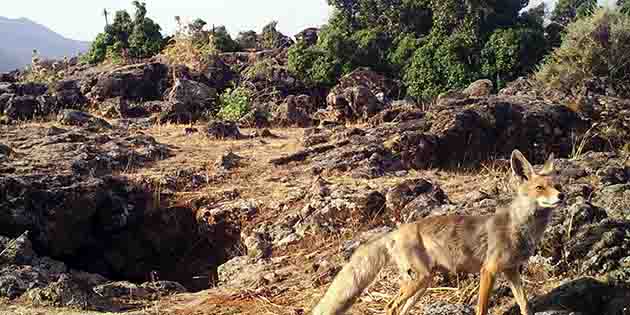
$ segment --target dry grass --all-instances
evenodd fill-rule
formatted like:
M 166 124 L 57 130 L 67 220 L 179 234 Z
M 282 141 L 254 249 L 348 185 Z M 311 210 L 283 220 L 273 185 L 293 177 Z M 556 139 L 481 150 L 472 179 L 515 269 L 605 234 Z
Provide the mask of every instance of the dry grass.
M 213 165 L 222 153 L 231 151 L 245 158 L 245 165 L 233 171 L 221 181 L 196 191 L 178 192 L 180 202 L 188 203 L 195 198 L 219 195 L 224 191 L 237 190 L 243 199 L 255 199 L 266 205 L 287 199 L 293 188 L 308 187 L 315 178 L 305 173 L 303 166 L 294 164 L 276 168 L 269 163 L 270 159 L 302 149 L 300 141 L 301 130 L 291 129 L 272 130 L 280 139 L 248 140 L 225 141 L 211 140 L 200 134 L 185 137 L 182 126 L 174 125 L 155 126 L 150 132 L 158 141 L 175 147 L 176 156 L 157 163 L 148 168 L 128 172 L 126 176 L 157 177 L 181 168 L 196 166 L 204 168 L 208 173 L 215 172 Z M 353 239 L 364 227 L 358 226 L 342 235 L 312 235 L 298 243 L 280 248 L 274 248 L 273 257 L 282 257 L 284 263 L 283 272 L 289 272 L 294 275 L 277 284 L 237 291 L 209 290 L 206 294 L 181 295 L 168 300 L 165 305 L 180 305 L 166 309 L 181 314 L 300 314 L 308 311 L 324 293 L 335 272 L 328 269 L 315 270 L 313 266 L 319 261 L 326 260 L 333 266 L 341 266 L 344 262 L 339 250 L 344 241 Z M 484 190 L 506 193 L 511 192 L 508 169 L 502 160 L 486 164 L 482 171 L 464 170 L 446 172 L 438 170 L 418 171 L 411 170 L 404 176 L 386 176 L 370 180 L 351 178 L 343 175 L 326 177 L 328 182 L 347 186 L 371 188 L 390 187 L 407 179 L 422 177 L 440 185 L 455 203 L 464 202 L 471 191 Z M 372 314 L 381 313 L 384 305 L 398 290 L 396 269 L 390 265 L 381 275 L 379 280 L 365 292 L 348 314 Z M 435 300 L 457 303 L 466 303 L 476 294 L 477 284 L 474 277 L 461 276 L 457 284 L 435 282 L 435 287 L 429 290 L 419 305 Z M 250 224 L 272 220 L 282 215 L 274 211 L 262 211 Z M 298 200 L 291 208 L 301 205 Z
M 129 169 L 122 174 L 134 179 L 150 178 L 157 182 L 164 176 L 174 174 L 181 169 L 201 169 L 209 178 L 213 178 L 218 172 L 214 164 L 224 153 L 233 152 L 243 158 L 242 165 L 217 179 L 210 182 L 207 186 L 188 191 L 176 191 L 174 201 L 180 204 L 188 204 L 192 201 L 211 196 L 221 196 L 226 191 L 237 191 L 241 199 L 261 200 L 263 203 L 286 199 L 290 189 L 298 181 L 308 182 L 308 177 L 302 172 L 293 172 L 289 169 L 275 168 L 268 161 L 285 153 L 291 153 L 300 149 L 301 145 L 298 140 L 302 130 L 288 129 L 277 129 L 272 132 L 280 137 L 275 139 L 264 138 L 241 140 L 216 140 L 206 137 L 202 132 L 189 135 L 185 135 L 183 125 L 166 124 L 155 127 L 144 132 L 155 137 L 158 142 L 169 145 L 173 149 L 174 156 L 141 169 Z M 244 129 L 242 133 L 247 134 L 252 131 Z M 196 126 L 198 130 L 203 130 L 203 126 Z M 292 177 L 290 181 L 282 179 Z
M 315 177 L 306 172 L 306 166 L 298 163 L 275 168 L 268 160 L 301 150 L 302 129 L 275 129 L 271 131 L 280 137 L 236 140 L 216 140 L 207 138 L 202 132 L 186 136 L 184 132 L 185 125 L 165 124 L 141 131 L 156 138 L 158 142 L 169 145 L 174 153 L 172 157 L 136 169 L 130 168 L 119 173 L 133 180 L 155 182 L 157 195 L 168 186 L 168 178 L 185 169 L 194 169 L 207 175 L 208 183 L 199 187 L 180 187 L 170 195 L 169 201 L 179 206 L 189 206 L 193 201 L 202 200 L 212 203 L 230 200 L 232 192 L 238 192 L 238 199 L 255 200 L 262 206 L 254 218 L 246 224 L 245 231 L 263 222 L 275 220 L 283 215 L 282 211 L 294 211 L 304 204 L 302 192 L 311 185 Z M 230 315 L 279 314 L 288 315 L 307 314 L 324 293 L 338 268 L 345 262 L 340 252 L 344 242 L 355 238 L 370 226 L 370 222 L 364 222 L 337 235 L 310 235 L 298 243 L 273 249 L 273 259 L 279 262 L 273 268 L 282 280 L 266 285 L 252 283 L 249 287 L 240 289 L 213 289 L 197 293 L 174 295 L 151 303 L 132 314 L 177 314 L 182 315 L 211 314 Z M 480 170 L 468 170 L 444 171 L 435 169 L 423 171 L 409 171 L 403 176 L 385 176 L 373 179 L 357 179 L 341 175 L 324 178 L 333 184 L 374 189 L 391 187 L 407 179 L 421 177 L 438 184 L 455 204 L 462 204 L 469 200 L 471 193 L 480 190 L 494 196 L 511 197 L 513 192 L 510 180 L 510 170 L 508 161 L 498 160 L 485 163 Z M 447 278 L 437 275 L 432 287 L 415 307 L 435 302 L 468 303 L 475 298 L 478 288 L 477 276 L 453 275 Z M 376 282 L 364 292 L 348 314 L 381 314 L 386 304 L 398 291 L 398 277 L 394 266 L 389 266 L 381 274 Z M 533 265 L 528 267 L 525 276 L 525 286 L 530 297 L 548 292 L 566 275 L 554 275 L 546 273 L 543 266 Z M 230 151 L 244 158 L 241 166 L 223 174 L 214 164 L 222 154 Z M 494 297 L 491 312 L 497 315 L 514 304 L 512 297 Z M 50 311 L 45 314 L 94 314 L 89 312 L 79 313 Z M 36 307 L 23 314 L 42 314 Z M 0 314 L 10 306 L 0 303 Z M 328 265 L 317 268 L 321 261 L 327 261 Z M 203 132 L 204 126 L 193 126 Z M 242 133 L 249 134 L 251 130 L 244 129 Z M 22 314 L 17 309 L 12 314 Z M 501 279 L 497 284 L 505 286 Z M 281 203 L 284 207 L 272 206 Z

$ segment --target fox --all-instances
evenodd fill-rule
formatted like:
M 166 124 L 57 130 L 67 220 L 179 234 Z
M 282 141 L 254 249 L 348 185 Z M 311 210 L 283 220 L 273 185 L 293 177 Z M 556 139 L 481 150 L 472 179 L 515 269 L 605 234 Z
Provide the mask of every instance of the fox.
M 549 155 L 541 170 L 537 172 L 517 148 L 511 152 L 510 165 L 515 185 L 515 195 L 507 206 L 497 208 L 493 214 L 483 215 L 443 215 L 426 217 L 414 222 L 402 224 L 395 230 L 377 236 L 358 248 L 352 255 L 349 261 L 335 277 L 328 289 L 312 311 L 312 315 L 340 315 L 349 310 L 364 289 L 370 285 L 385 266 L 393 260 L 400 276 L 399 291 L 386 306 L 386 315 L 406 315 L 430 285 L 434 272 L 472 273 L 480 275 L 476 315 L 487 315 L 490 295 L 497 275 L 504 274 L 522 315 L 532 315 L 521 279 L 520 269 L 534 253 L 552 215 L 553 210 L 565 202 L 565 195 L 554 175 L 554 154 Z

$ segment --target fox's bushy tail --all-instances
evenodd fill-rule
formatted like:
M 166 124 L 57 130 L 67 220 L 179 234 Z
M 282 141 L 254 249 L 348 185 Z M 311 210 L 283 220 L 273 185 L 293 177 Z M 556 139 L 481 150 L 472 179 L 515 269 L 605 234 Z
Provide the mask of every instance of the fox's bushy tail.
M 387 243 L 389 240 L 388 233 L 362 246 L 355 251 L 349 261 L 336 276 L 332 283 L 323 297 L 311 313 L 314 315 L 341 315 L 351 306 L 364 289 L 372 283 L 382 268 L 388 263 L 390 256 Z

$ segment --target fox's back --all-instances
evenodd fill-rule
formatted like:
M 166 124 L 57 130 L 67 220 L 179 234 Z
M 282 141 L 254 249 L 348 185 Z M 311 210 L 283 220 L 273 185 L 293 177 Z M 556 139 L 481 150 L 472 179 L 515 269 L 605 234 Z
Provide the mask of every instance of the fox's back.
M 413 236 L 420 240 L 427 253 L 432 259 L 436 267 L 446 269 L 455 272 L 459 271 L 466 272 L 475 272 L 479 270 L 483 264 L 485 260 L 488 247 L 488 226 L 494 218 L 490 215 L 484 216 L 470 216 L 449 215 L 445 216 L 428 217 L 410 225 L 410 232 L 417 233 Z

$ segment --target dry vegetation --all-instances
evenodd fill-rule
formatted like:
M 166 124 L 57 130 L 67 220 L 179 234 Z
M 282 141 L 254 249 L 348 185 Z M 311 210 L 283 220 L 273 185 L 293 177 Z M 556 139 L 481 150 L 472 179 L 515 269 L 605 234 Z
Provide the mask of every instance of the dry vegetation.
M 283 216 L 276 207 L 269 206 L 289 200 L 282 209 L 287 211 L 303 205 L 299 193 L 310 187 L 315 177 L 307 172 L 305 164 L 291 164 L 275 168 L 268 160 L 302 149 L 302 129 L 272 129 L 277 138 L 257 138 L 241 140 L 214 140 L 204 136 L 204 125 L 190 126 L 167 124 L 137 131 L 156 137 L 157 142 L 169 145 L 174 153 L 172 157 L 138 169 L 129 168 L 118 173 L 131 179 L 152 183 L 157 191 L 173 174 L 186 169 L 202 169 L 208 177 L 208 184 L 199 188 L 184 187 L 169 193 L 171 205 L 190 206 L 192 202 L 199 200 L 217 203 L 230 199 L 229 195 L 236 192 L 239 199 L 255 200 L 260 206 L 255 218 L 245 224 L 245 232 L 259 223 Z M 337 235 L 311 235 L 297 244 L 274 249 L 271 261 L 274 265 L 273 276 L 281 280 L 269 285 L 251 283 L 249 288 L 220 288 L 194 293 L 166 297 L 156 302 L 147 302 L 144 307 L 130 313 L 137 314 L 171 314 L 186 315 L 209 314 L 223 315 L 236 314 L 275 314 L 292 315 L 307 314 L 325 291 L 339 266 L 344 263 L 341 250 L 345 241 L 352 240 L 379 222 L 363 222 Z M 497 160 L 483 164 L 482 169 L 448 171 L 438 170 L 410 171 L 404 176 L 386 176 L 369 180 L 342 176 L 324 177 L 330 183 L 361 187 L 390 187 L 406 179 L 422 177 L 439 184 L 454 204 L 462 204 L 470 197 L 470 193 L 480 190 L 492 195 L 512 196 L 508 161 Z M 440 275 L 416 307 L 417 311 L 425 304 L 441 302 L 450 303 L 475 303 L 478 286 L 477 276 L 463 275 Z M 384 305 L 398 290 L 397 274 L 391 265 L 382 273 L 377 281 L 364 292 L 348 314 L 382 314 Z M 540 264 L 530 264 L 523 273 L 528 294 L 539 295 L 548 292 L 569 276 L 549 273 L 542 260 Z M 55 310 L 11 305 L 9 301 L 0 301 L 0 314 L 94 314 L 63 309 Z M 499 277 L 495 292 L 503 292 L 493 296 L 491 314 L 501 314 L 514 303 L 506 282 Z M 218 172 L 215 163 L 222 154 L 230 151 L 244 158 L 240 167 L 225 173 Z M 183 130 L 188 127 L 196 128 L 201 132 L 188 135 Z M 328 268 L 317 268 L 326 260 Z M 243 133 L 248 134 L 254 131 L 245 129 Z
M 243 166 L 231 171 L 228 175 L 210 180 L 205 188 L 175 192 L 175 202 L 183 205 L 199 199 L 212 200 L 219 203 L 227 192 L 237 191 L 241 199 L 255 199 L 262 207 L 256 218 L 246 223 L 253 227 L 256 223 L 283 216 L 267 206 L 290 198 L 291 194 L 311 185 L 314 176 L 306 172 L 305 167 L 298 163 L 276 168 L 270 164 L 269 160 L 301 149 L 302 129 L 276 129 L 272 132 L 280 137 L 276 139 L 220 140 L 209 139 L 202 134 L 185 135 L 181 125 L 161 125 L 145 132 L 175 149 L 175 156 L 146 168 L 126 171 L 124 175 L 133 178 L 150 178 L 156 181 L 180 169 L 195 167 L 205 169 L 210 177 L 217 172 L 213 163 L 224 153 L 230 151 L 244 158 Z M 297 244 L 274 249 L 272 260 L 276 266 L 274 274 L 283 280 L 268 286 L 253 282 L 250 289 L 213 289 L 199 293 L 179 295 L 164 299 L 159 308 L 163 314 L 191 315 L 196 314 L 285 314 L 289 315 L 306 314 L 323 294 L 337 269 L 318 270 L 316 266 L 322 261 L 328 261 L 332 267 L 340 265 L 344 262 L 339 250 L 344 242 L 353 239 L 372 224 L 368 222 L 340 235 L 313 235 Z M 357 179 L 343 176 L 325 177 L 331 183 L 362 187 L 388 187 L 409 178 L 423 177 L 440 184 L 453 203 L 463 203 L 473 191 L 482 190 L 492 194 L 510 195 L 512 189 L 509 183 L 509 164 L 504 159 L 486 163 L 480 170 L 462 170 L 448 172 L 439 170 L 410 171 L 404 176 L 386 176 L 371 180 Z M 461 275 L 457 277 L 452 276 L 437 281 L 418 305 L 438 302 L 467 303 L 476 299 L 478 284 L 475 276 Z M 385 304 L 397 291 L 397 279 L 394 267 L 388 267 L 377 282 L 362 295 L 359 301 L 348 314 L 381 314 Z M 544 272 L 545 266 L 533 264 L 528 267 L 525 278 L 529 294 L 542 294 L 556 286 L 562 277 Z M 493 314 L 499 314 L 514 303 L 510 293 L 494 300 Z M 506 283 L 500 279 L 496 288 L 508 293 Z M 300 207 L 301 200 L 296 200 L 294 204 L 284 208 Z M 194 126 L 200 130 L 204 126 Z M 246 134 L 252 130 L 242 130 Z

